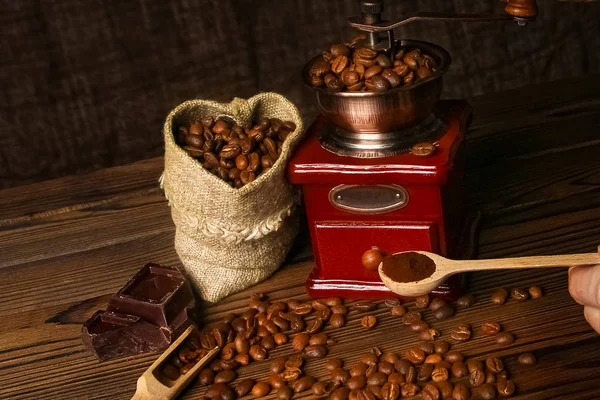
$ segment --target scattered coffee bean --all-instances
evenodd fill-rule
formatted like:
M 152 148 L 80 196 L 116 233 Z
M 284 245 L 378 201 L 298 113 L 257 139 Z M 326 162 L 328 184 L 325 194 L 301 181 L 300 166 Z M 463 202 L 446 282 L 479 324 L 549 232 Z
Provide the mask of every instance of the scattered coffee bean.
M 443 360 L 442 356 L 439 354 L 435 353 L 433 354 L 427 355 L 426 359 L 425 359 L 424 363 L 432 364 L 436 364 L 442 362 Z
M 322 358 L 326 356 L 327 354 L 327 349 L 325 346 L 321 345 L 309 345 L 304 349 L 304 353 L 307 357 L 314 358 Z
M 452 399 L 455 400 L 469 400 L 470 396 L 470 392 L 468 387 L 462 383 L 460 382 L 459 382 L 455 384 L 454 389 L 452 393 Z
M 338 368 L 342 368 L 343 364 L 343 360 L 339 358 L 330 358 L 332 359 L 328 359 L 325 363 L 324 366 L 327 371 L 332 371 Z
M 404 316 L 406 313 L 406 309 L 405 307 L 401 305 L 396 305 L 398 306 L 393 306 L 391 309 L 391 315 L 396 316 Z
M 451 330 L 450 335 L 454 340 L 461 341 L 465 341 L 471 338 L 471 330 L 469 325 L 465 323 L 463 323 L 456 326 L 456 327 Z
M 398 399 L 401 393 L 401 389 L 399 383 L 389 382 L 384 384 L 381 388 L 380 394 L 380 398 L 383 400 L 394 400 Z
M 431 341 L 435 340 L 440 336 L 440 332 L 434 329 L 428 329 L 421 331 L 419 335 L 419 340 L 427 341 Z
M 414 347 L 406 351 L 404 355 L 406 359 L 415 365 L 418 365 L 424 362 L 425 358 L 425 353 L 421 349 Z
M 351 390 L 346 387 L 340 387 L 332 392 L 330 396 L 330 400 L 348 400 L 349 398 L 350 391 Z
M 449 304 L 445 304 L 433 311 L 433 314 L 436 319 L 441 320 L 446 319 L 451 317 L 455 314 L 455 310 L 453 306 Z
M 444 354 L 448 352 L 450 348 L 450 344 L 447 342 L 443 340 L 439 340 L 434 343 L 434 349 L 435 353 L 442 354 Z
M 330 376 L 332 381 L 340 384 L 344 384 L 352 377 L 350 373 L 342 368 L 338 367 L 331 371 L 331 375 Z M 363 373 L 364 374 L 360 374 L 357 376 L 361 376 L 365 374 Z
M 496 389 L 494 385 L 490 383 L 486 383 L 475 390 L 473 394 L 477 396 L 477 398 L 481 399 L 482 400 L 492 400 L 496 398 Z
M 353 306 L 357 311 L 362 312 L 370 311 L 376 308 L 377 305 L 371 301 L 361 300 L 353 304 Z
M 281 333 L 276 333 L 273 337 L 275 342 L 277 345 L 281 345 L 286 343 L 288 342 L 288 338 L 285 334 Z
M 199 374 L 198 379 L 201 385 L 210 385 L 214 383 L 214 380 L 215 374 L 212 370 L 208 368 L 205 368 L 201 370 Z
M 509 397 L 513 395 L 516 389 L 514 384 L 512 381 L 503 379 L 503 380 L 498 381 L 496 385 L 497 390 L 500 395 L 504 397 Z
M 315 382 L 315 378 L 308 376 L 303 376 L 293 383 L 292 387 L 295 393 L 298 393 L 303 392 L 308 390 L 312 387 Z
M 434 385 L 435 384 L 427 383 L 423 388 L 421 392 L 421 396 L 423 400 L 439 400 L 440 398 L 440 390 Z
M 315 334 L 309 338 L 309 345 L 326 345 L 328 342 L 328 337 L 327 333 L 323 332 Z
M 428 294 L 424 294 L 426 295 L 418 296 L 415 300 L 415 304 L 417 308 L 419 308 L 423 309 L 428 307 L 430 302 L 430 298 Z
M 277 374 L 281 372 L 285 369 L 286 365 L 286 359 L 283 357 L 278 357 L 271 362 L 270 369 L 271 372 Z
M 513 334 L 509 332 L 502 332 L 495 335 L 496 342 L 498 345 L 505 346 L 511 345 L 515 340 L 515 338 Z
M 422 382 L 429 381 L 431 378 L 432 373 L 435 367 L 431 364 L 422 364 L 424 365 L 420 365 L 417 369 L 417 380 L 418 382 Z
M 538 299 L 542 297 L 543 295 L 541 288 L 538 286 L 533 286 L 529 288 L 529 295 L 530 295 L 532 299 Z
M 236 371 L 227 370 L 225 371 L 220 372 L 215 376 L 214 381 L 216 383 L 228 383 L 234 381 L 237 376 Z
M 405 376 L 398 372 L 394 372 L 388 376 L 388 382 L 393 383 L 397 383 L 395 384 L 401 385 L 405 383 Z
M 249 353 L 248 353 L 253 360 L 260 361 L 265 360 L 268 356 L 267 350 L 263 347 L 256 345 L 254 345 L 250 347 Z
M 368 316 L 364 316 L 361 320 L 361 324 L 363 328 L 369 329 L 374 328 L 377 322 L 377 318 L 374 316 L 370 315 Z
M 420 332 L 429 329 L 429 324 L 423 321 L 416 321 L 416 322 L 410 325 L 410 329 L 414 332 Z
M 351 376 L 351 377 L 360 376 L 365 376 L 369 365 L 363 362 L 359 362 L 352 366 L 349 372 Z
M 406 325 L 411 325 L 417 321 L 420 321 L 422 317 L 420 313 L 416 311 L 411 311 L 406 313 L 405 313 L 402 318 L 402 322 Z
M 511 291 L 511 297 L 515 299 L 515 300 L 522 301 L 528 299 L 529 297 L 528 291 L 522 288 L 513 288 Z
M 458 351 L 454 350 L 450 351 L 444 355 L 444 359 L 452 363 L 459 361 L 463 361 L 464 359 L 464 355 Z
M 499 323 L 491 321 L 487 321 L 482 324 L 481 329 L 484 334 L 489 336 L 493 336 L 501 331 L 501 327 Z
M 291 345 L 293 349 L 297 351 L 301 351 L 304 350 L 309 343 L 310 339 L 309 335 L 305 333 L 300 333 L 296 335 L 292 341 Z
M 483 362 L 480 360 L 472 358 L 471 358 L 469 359 L 468 359 L 466 363 L 469 373 L 471 373 L 476 370 L 484 371 L 482 370 L 484 369 Z
M 502 360 L 496 357 L 488 357 L 486 360 L 486 368 L 492 372 L 497 373 L 501 372 L 504 368 L 504 364 L 503 364 Z
M 420 392 L 420 387 L 417 385 L 413 383 L 407 383 L 401 387 L 401 394 L 403 398 L 407 397 L 411 397 L 416 395 Z
M 422 341 L 417 344 L 417 347 L 423 351 L 426 355 L 429 355 L 435 353 L 435 349 L 433 343 L 425 342 Z
M 519 363 L 523 365 L 532 365 L 536 363 L 536 358 L 534 354 L 529 352 L 527 352 L 519 355 L 518 360 Z
M 269 384 L 265 382 L 257 382 L 252 388 L 251 392 L 254 397 L 263 397 L 270 393 L 271 389 L 271 388 Z
M 440 399 L 451 399 L 452 397 L 454 387 L 452 383 L 448 381 L 442 381 L 444 382 L 439 382 L 435 383 L 435 386 L 439 389 L 440 395 Z
M 485 373 L 483 370 L 475 369 L 477 370 L 473 370 L 470 374 L 469 380 L 471 387 L 475 388 L 480 386 L 484 384 L 485 382 Z
M 381 372 L 375 372 L 367 376 L 367 383 L 368 385 L 381 386 L 385 383 L 386 383 L 388 379 L 387 375 Z
M 469 375 L 469 371 L 467 367 L 467 365 L 460 361 L 458 361 L 453 363 L 451 368 L 452 376 L 456 378 L 461 378 L 466 376 Z
M 496 375 L 492 372 L 490 371 L 486 371 L 486 377 L 485 381 L 487 385 L 487 383 L 492 383 L 492 384 L 496 383 Z
M 361 362 L 369 366 L 372 365 L 377 365 L 379 361 L 378 356 L 371 352 L 367 353 L 366 353 L 361 356 Z
M 347 382 L 346 384 L 349 390 L 361 389 L 363 388 L 367 385 L 367 381 L 365 376 L 364 376 L 358 375 L 360 376 L 355 376 L 350 378 Z
M 254 380 L 250 379 L 251 378 L 247 378 L 239 381 L 234 385 L 234 389 L 238 397 L 242 397 L 247 395 L 247 394 L 251 392 L 252 388 L 255 384 Z
M 475 302 L 475 297 L 471 294 L 467 294 L 457 299 L 456 304 L 460 307 L 468 307 L 472 306 Z
M 290 400 L 293 396 L 294 392 L 293 391 L 290 387 L 286 386 L 282 387 L 277 390 L 277 399 L 280 400 Z
M 329 325 L 333 327 L 334 328 L 339 328 L 345 325 L 345 319 L 343 314 L 335 313 L 330 317 L 329 321 Z
M 443 299 L 439 298 L 435 298 L 433 299 L 432 299 L 429 305 L 429 308 L 433 311 L 434 311 L 447 304 Z
M 508 292 L 505 288 L 498 288 L 492 292 L 491 299 L 492 303 L 495 304 L 500 305 L 505 303 L 508 298 L 509 293 Z

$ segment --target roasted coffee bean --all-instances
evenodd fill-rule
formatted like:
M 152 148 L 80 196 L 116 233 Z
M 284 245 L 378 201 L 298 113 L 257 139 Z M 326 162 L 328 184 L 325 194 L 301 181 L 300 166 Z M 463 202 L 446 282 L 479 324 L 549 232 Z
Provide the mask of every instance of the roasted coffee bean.
M 331 380 L 334 382 L 340 383 L 341 384 L 345 384 L 351 377 L 350 373 L 342 368 L 341 367 L 337 367 L 331 371 Z
M 426 356 L 424 363 L 431 364 L 435 364 L 439 363 L 443 361 L 442 357 L 440 354 L 434 353 Z
M 234 362 L 235 361 L 241 365 L 248 365 L 250 361 L 250 358 L 248 353 L 239 353 L 241 354 L 237 354 L 234 358 Z
M 325 74 L 329 73 L 331 69 L 329 62 L 322 60 L 323 61 L 318 61 L 314 63 L 311 67 L 309 71 L 309 74 L 311 77 L 322 78 L 326 75 Z
M 416 297 L 415 302 L 416 307 L 419 308 L 423 309 L 428 307 L 430 303 L 431 300 L 428 294 L 427 294 L 420 296 Z
M 383 71 L 382 67 L 378 65 L 374 65 L 368 68 L 367 68 L 364 74 L 364 78 L 366 79 L 370 79 L 375 76 L 379 74 Z
M 351 377 L 360 376 L 366 376 L 366 372 L 369 367 L 369 365 L 363 362 L 359 362 L 354 365 L 354 367 L 353 365 L 349 371 Z
M 534 354 L 529 352 L 527 352 L 519 355 L 518 360 L 519 363 L 523 365 L 532 365 L 536 363 L 536 358 Z
M 239 144 L 241 151 L 242 154 L 246 155 L 252 152 L 253 149 L 255 145 L 255 139 L 253 138 L 244 138 L 242 139 L 241 139 Z
M 247 156 L 243 154 L 239 155 L 238 155 L 235 160 L 236 167 L 241 171 L 245 170 L 248 166 L 249 161 Z
M 513 395 L 516 389 L 514 384 L 512 381 L 503 379 L 503 380 L 498 381 L 496 385 L 497 390 L 500 395 L 504 397 L 509 397 Z
M 342 304 L 335 304 L 331 306 L 331 310 L 333 314 L 347 315 L 348 311 L 348 308 Z
M 328 381 L 318 381 L 320 382 L 316 382 L 312 385 L 311 390 L 314 396 L 319 397 L 332 393 L 339 385 L 335 384 L 334 382 Z
M 247 394 L 251 392 L 253 386 L 254 386 L 255 382 L 254 380 L 249 378 L 246 378 L 239 381 L 234 385 L 234 389 L 238 397 L 242 397 L 247 395 Z
M 491 321 L 487 321 L 482 324 L 481 329 L 484 334 L 489 336 L 493 336 L 501 331 L 501 325 L 496 322 Z
M 231 180 L 235 180 L 240 178 L 241 170 L 236 167 L 232 167 L 234 168 L 229 169 L 228 174 L 228 178 Z
M 410 325 L 410 327 L 411 331 L 416 332 L 421 332 L 421 331 L 429 329 L 429 324 L 425 323 L 427 322 L 421 321 L 420 320 Z
M 452 399 L 455 400 L 469 400 L 470 396 L 470 392 L 468 387 L 464 384 L 460 382 L 459 382 L 455 384 L 452 394 Z
M 504 288 L 498 288 L 492 292 L 491 299 L 492 303 L 495 304 L 500 305 L 505 303 L 507 299 L 509 294 L 507 290 Z
M 433 354 L 435 351 L 435 349 L 433 343 L 431 343 L 422 341 L 417 344 L 417 347 L 420 349 L 427 355 Z
M 538 286 L 533 286 L 529 288 L 529 295 L 530 295 L 532 299 L 537 299 L 542 297 L 543 295 L 541 288 Z
M 315 382 L 315 378 L 308 376 L 303 376 L 293 383 L 292 387 L 295 393 L 298 393 L 303 392 L 308 390 L 312 387 Z
M 485 383 L 492 383 L 492 384 L 496 383 L 496 376 L 493 372 L 489 371 L 486 371 Z
M 277 373 L 275 374 L 282 372 L 285 368 L 286 363 L 286 359 L 283 357 L 278 357 L 271 362 L 270 367 L 270 371 L 273 373 Z
M 298 368 L 290 368 L 286 369 L 277 375 L 277 377 L 281 380 L 285 382 L 291 382 L 296 380 L 302 375 L 302 371 Z
M 221 350 L 221 355 L 220 355 L 223 360 L 230 360 L 234 358 L 236 354 L 235 343 L 232 342 L 225 345 Z
M 185 364 L 185 361 L 181 361 L 181 359 L 177 356 L 173 356 L 170 360 L 171 362 L 175 367 L 180 368 Z
M 355 390 L 351 390 L 349 396 L 349 400 L 367 400 L 362 390 L 357 389 Z
M 294 393 L 292 389 L 286 386 L 278 389 L 277 394 L 277 399 L 280 400 L 288 400 L 292 398 Z
M 330 396 L 330 400 L 348 400 L 349 398 L 350 390 L 346 387 L 342 387 L 333 391 Z
M 437 298 L 433 298 L 429 304 L 429 308 L 433 311 L 434 311 L 447 304 L 443 299 Z
M 432 364 L 422 364 L 424 365 L 420 365 L 417 369 L 417 381 L 422 382 L 424 382 L 430 380 L 434 367 Z
M 236 372 L 229 370 L 225 370 L 227 371 L 222 371 L 217 374 L 214 379 L 215 384 L 216 383 L 228 383 L 234 381 L 237 376 Z
M 529 294 L 527 290 L 520 288 L 513 288 L 511 291 L 511 297 L 515 299 L 516 300 L 521 301 L 525 300 L 529 298 Z
M 256 331 L 256 335 L 260 338 L 262 338 L 270 335 L 270 333 L 268 329 L 263 325 L 259 325 L 258 329 Z
M 361 320 L 361 326 L 364 328 L 369 329 L 374 328 L 377 322 L 377 318 L 374 316 L 370 315 L 368 316 L 364 316 Z
M 290 324 L 290 328 L 293 333 L 299 332 L 303 330 L 305 326 L 304 321 L 301 317 L 297 315 L 293 315 L 289 320 Z
M 342 55 L 346 56 L 350 56 L 351 55 L 351 51 L 349 47 L 344 44 L 334 44 L 329 48 L 329 52 L 335 57 Z
M 239 155 L 241 154 L 241 147 L 235 144 L 228 144 L 224 146 L 223 146 L 220 152 L 219 153 L 219 157 L 223 158 L 224 159 L 234 159 Z
M 394 372 L 388 376 L 388 382 L 397 384 L 401 385 L 406 382 L 405 381 L 404 375 L 398 372 Z
M 455 312 L 454 308 L 449 304 L 444 304 L 434 310 L 433 314 L 436 319 L 441 320 L 446 319 L 453 316 Z
M 361 300 L 353 304 L 353 306 L 357 311 L 361 312 L 365 312 L 370 311 L 376 308 L 377 307 L 376 303 L 374 303 L 370 301 L 365 300 Z
M 377 366 L 375 365 L 369 365 L 365 374 L 367 377 L 376 372 L 377 372 Z
M 309 342 L 310 345 L 326 345 L 328 340 L 328 337 L 327 333 L 321 332 L 323 333 L 317 333 L 310 337 Z
M 434 343 L 434 349 L 435 353 L 440 354 L 444 354 L 448 352 L 450 348 L 450 344 L 446 341 L 442 340 L 439 340 Z
M 259 344 L 267 350 L 271 350 L 275 348 L 276 346 L 276 344 L 273 336 L 271 335 L 270 335 L 263 337 L 263 338 Z
M 320 331 L 323 327 L 324 323 L 322 319 L 316 318 L 315 319 L 307 323 L 306 330 L 307 334 L 314 334 Z M 323 343 L 318 343 L 321 344 Z
M 379 75 L 376 75 L 371 78 L 370 79 L 365 81 L 365 84 L 369 90 L 371 90 L 379 92 L 383 92 L 389 90 L 391 87 L 390 83 L 386 79 Z M 370 83 L 371 85 L 368 84 Z
M 431 373 L 431 379 L 435 382 L 439 382 L 448 380 L 449 376 L 449 374 L 448 369 L 441 367 L 436 367 Z
M 402 322 L 406 325 L 411 325 L 415 322 L 421 320 L 421 315 L 419 312 L 415 311 L 411 311 L 406 313 L 405 313 L 402 318 Z
M 494 385 L 490 383 L 485 383 L 485 384 L 481 386 L 476 390 L 475 390 L 473 394 L 477 396 L 478 399 L 485 400 L 491 400 L 496 398 L 496 389 Z
M 285 368 L 288 369 L 300 368 L 304 365 L 304 360 L 302 356 L 300 355 L 296 355 L 288 358 L 285 363 Z
M 242 335 L 238 334 L 235 339 L 234 342 L 236 350 L 239 353 L 245 353 L 249 351 L 250 347 L 249 341 L 245 339 Z
M 503 364 L 502 360 L 496 357 L 488 357 L 486 360 L 486 367 L 492 372 L 497 373 L 501 372 L 504 368 L 504 364 Z
M 246 170 L 240 172 L 240 179 L 243 184 L 245 185 L 255 180 L 256 176 L 254 172 L 250 172 Z
M 471 294 L 467 294 L 457 299 L 456 304 L 460 307 L 468 307 L 472 306 L 475 302 L 475 297 Z
M 497 344 L 503 346 L 507 346 L 512 344 L 515 340 L 515 338 L 513 334 L 509 332 L 502 332 L 495 335 L 495 339 Z
M 266 349 L 263 347 L 256 345 L 252 345 L 254 346 L 251 346 L 248 353 L 253 360 L 260 361 L 264 360 L 268 357 L 268 353 Z
M 384 300 L 384 305 L 390 309 L 394 307 L 400 306 L 402 305 L 402 301 L 399 299 L 396 298 L 392 299 L 388 299 Z
M 424 362 L 425 358 L 425 353 L 420 349 L 416 347 L 414 347 L 410 349 L 404 354 L 405 358 L 413 364 L 418 365 Z
M 329 320 L 332 314 L 332 312 L 329 307 L 324 307 L 326 308 L 317 311 L 315 317 L 317 319 L 319 319 L 323 321 L 324 322 Z
M 417 372 L 415 367 L 411 365 L 408 369 L 405 375 L 405 381 L 408 383 L 412 383 L 416 382 L 417 378 Z
M 473 370 L 470 374 L 469 380 L 471 387 L 478 387 L 484 384 L 485 382 L 486 377 L 485 376 L 485 372 L 482 370 Z
M 329 323 L 333 328 L 337 328 L 341 327 L 345 325 L 345 319 L 343 315 L 341 314 L 334 314 L 329 318 Z
M 278 315 L 272 317 L 272 321 L 277 325 L 280 331 L 284 332 L 288 330 L 289 330 L 290 326 L 289 322 L 283 318 Z
M 388 382 L 383 385 L 381 389 L 380 394 L 382 400 L 397 400 L 399 397 L 401 393 L 400 385 L 397 383 L 392 382 Z
M 482 361 L 477 359 L 471 358 L 472 359 L 468 359 L 466 363 L 469 373 L 471 373 L 476 370 L 478 370 L 483 371 L 484 367 L 483 368 L 483 363 Z
M 411 366 L 411 363 L 406 359 L 399 359 L 394 365 L 396 371 L 404 375 L 406 375 L 408 370 Z
M 398 306 L 393 306 L 391 309 L 391 315 L 396 316 L 403 316 L 406 314 L 406 310 L 404 306 L 400 305 L 396 305 Z
M 271 387 L 268 383 L 264 382 L 257 382 L 252 388 L 251 392 L 254 397 L 263 397 L 270 393 L 271 389 Z
M 367 384 L 370 385 L 380 386 L 387 382 L 388 378 L 389 377 L 385 374 L 381 372 L 375 372 L 367 376 Z
M 389 375 L 394 372 L 394 364 L 387 361 L 380 361 L 378 365 L 378 371 L 383 373 L 387 375 Z
M 304 349 L 304 353 L 307 357 L 312 358 L 322 358 L 326 356 L 327 354 L 327 349 L 325 346 L 321 345 L 309 345 Z
M 221 370 L 234 370 L 239 368 L 240 367 L 240 363 L 238 363 L 235 359 L 233 360 L 218 360 L 218 369 Z
M 406 85 L 409 85 L 413 83 L 415 79 L 415 75 L 414 71 L 410 71 L 403 79 L 403 83 Z
M 328 359 L 325 363 L 324 366 L 327 371 L 332 371 L 339 368 L 342 368 L 343 364 L 343 360 L 339 358 L 330 358 L 332 359 Z
M 410 397 L 414 396 L 419 393 L 420 389 L 421 388 L 417 385 L 413 383 L 407 383 L 401 387 L 401 394 L 403 398 L 406 397 Z
M 450 351 L 444 355 L 444 359 L 452 363 L 459 361 L 463 361 L 464 359 L 464 355 L 458 351 L 454 350 Z
M 292 348 L 297 351 L 302 351 L 307 346 L 308 346 L 310 338 L 308 334 L 304 333 L 300 333 L 296 335 L 292 341 Z
M 436 340 L 440 335 L 440 332 L 434 329 L 427 329 L 422 331 L 421 331 L 419 335 L 419 340 L 428 341 Z
M 471 330 L 469 325 L 465 323 L 463 323 L 458 325 L 451 330 L 450 335 L 454 340 L 461 341 L 465 341 L 471 338 Z
M 349 69 L 347 69 L 341 73 L 341 78 L 343 82 L 346 86 L 352 86 L 360 82 L 360 75 L 356 72 Z
M 452 399 L 453 385 L 450 381 L 441 381 L 443 382 L 439 382 L 435 383 L 435 385 L 438 389 L 440 393 L 440 400 L 445 399 Z
M 361 357 L 360 361 L 368 365 L 368 366 L 373 365 L 377 365 L 379 361 L 378 356 L 374 354 L 371 352 L 367 353 L 364 353 Z
M 417 69 L 416 74 L 419 79 L 422 80 L 426 79 L 432 76 L 433 76 L 433 71 L 428 67 L 424 65 Z
M 380 357 L 380 361 L 389 363 L 393 366 L 400 358 L 397 354 L 390 352 L 386 352 Z
M 350 62 L 349 58 L 347 56 L 343 55 L 339 55 L 333 60 L 331 64 L 331 71 L 337 74 L 340 74 L 349 66 Z
M 440 398 L 440 392 L 438 388 L 434 385 L 430 383 L 427 383 L 423 388 L 421 392 L 421 396 L 423 400 L 439 400 Z
M 251 172 L 256 172 L 259 168 L 261 163 L 260 160 L 260 156 L 257 152 L 253 152 L 248 155 L 249 163 L 247 169 Z
M 457 378 L 461 378 L 466 376 L 469 375 L 469 371 L 467 365 L 460 361 L 459 361 L 452 363 L 451 372 L 453 377 Z
M 497 382 L 498 381 L 505 379 L 504 380 L 508 379 L 508 372 L 505 370 L 504 370 L 499 373 L 495 374 Z
M 281 333 L 276 333 L 273 337 L 274 340 L 277 345 L 281 345 L 286 343 L 288 342 L 288 338 L 285 334 Z
M 349 389 L 351 390 L 360 389 L 364 388 L 367 384 L 367 381 L 365 376 L 359 375 L 358 376 L 354 376 L 349 379 L 346 384 Z

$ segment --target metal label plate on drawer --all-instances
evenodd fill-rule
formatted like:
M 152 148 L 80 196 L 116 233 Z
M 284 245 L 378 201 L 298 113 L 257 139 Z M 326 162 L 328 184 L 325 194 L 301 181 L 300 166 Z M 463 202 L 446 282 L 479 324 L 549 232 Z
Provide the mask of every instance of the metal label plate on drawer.
M 406 206 L 409 201 L 409 196 L 407 190 L 399 185 L 338 185 L 331 190 L 329 194 L 329 201 L 336 208 L 353 213 L 364 214 L 381 214 L 386 213 L 400 209 Z

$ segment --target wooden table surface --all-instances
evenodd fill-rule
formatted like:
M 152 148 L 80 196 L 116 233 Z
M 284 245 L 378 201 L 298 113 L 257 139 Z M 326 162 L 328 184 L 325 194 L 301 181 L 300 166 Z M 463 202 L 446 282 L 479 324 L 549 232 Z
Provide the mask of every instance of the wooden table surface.
M 180 266 L 173 248 L 174 230 L 169 208 L 157 184 L 164 160 L 160 158 L 0 192 L 0 399 L 128 399 L 133 395 L 137 378 L 158 355 L 154 354 L 100 363 L 83 349 L 80 338 L 81 326 L 93 312 L 106 306 L 109 297 L 148 261 Z M 479 258 L 593 252 L 600 242 L 600 75 L 473 98 L 474 119 L 468 134 L 468 173 L 469 203 L 483 210 L 483 222 L 479 242 Z M 475 330 L 474 340 L 453 347 L 478 358 L 493 354 L 505 358 L 518 389 L 515 399 L 600 399 L 600 336 L 587 325 L 580 307 L 568 295 L 566 269 L 509 272 L 475 273 L 471 279 L 471 289 L 478 301 L 471 309 L 460 310 L 452 320 L 433 324 L 443 334 L 460 321 L 479 327 L 484 320 L 495 319 L 517 335 L 516 343 L 501 350 Z M 381 318 L 377 328 L 368 332 L 359 327 L 360 314 L 353 311 L 346 326 L 330 332 L 336 342 L 329 351 L 351 363 L 375 344 L 385 350 L 401 352 L 417 341 L 383 306 L 374 313 Z M 215 321 L 226 313 L 242 311 L 249 293 L 261 291 L 273 298 L 307 298 L 302 284 L 311 267 L 311 252 L 304 234 L 288 264 L 265 282 L 202 310 L 204 321 Z M 519 303 L 513 300 L 503 306 L 491 306 L 488 296 L 494 287 L 525 287 L 538 283 L 545 291 L 544 299 Z M 268 362 L 242 367 L 240 376 L 267 377 Z M 525 351 L 534 351 L 539 361 L 533 368 L 517 365 L 515 356 Z M 323 376 L 322 361 L 311 361 L 306 370 L 315 376 Z M 185 392 L 184 399 L 200 398 L 201 388 L 197 384 Z M 288 344 L 273 354 L 291 353 Z

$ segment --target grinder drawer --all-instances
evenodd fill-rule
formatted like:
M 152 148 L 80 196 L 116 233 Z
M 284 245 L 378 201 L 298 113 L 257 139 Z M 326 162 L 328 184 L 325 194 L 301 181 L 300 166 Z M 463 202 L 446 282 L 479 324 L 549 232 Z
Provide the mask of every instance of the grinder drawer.
M 338 279 L 344 279 L 362 281 L 380 281 L 378 272 L 365 269 L 362 265 L 361 260 L 362 254 L 374 246 L 389 254 L 401 251 L 418 250 L 438 252 L 437 226 L 434 222 L 427 223 L 399 222 L 363 221 L 359 222 L 353 221 L 324 221 L 315 223 L 314 228 L 315 239 L 314 243 L 315 257 L 320 271 L 318 273 L 321 277 L 334 276 Z

